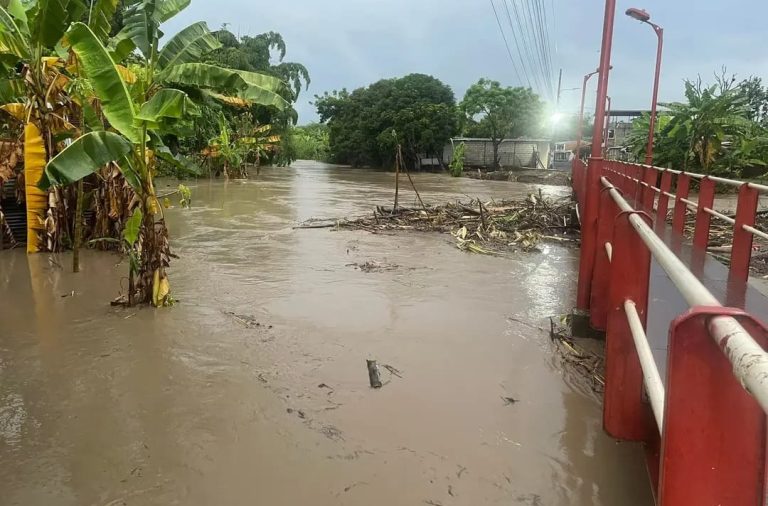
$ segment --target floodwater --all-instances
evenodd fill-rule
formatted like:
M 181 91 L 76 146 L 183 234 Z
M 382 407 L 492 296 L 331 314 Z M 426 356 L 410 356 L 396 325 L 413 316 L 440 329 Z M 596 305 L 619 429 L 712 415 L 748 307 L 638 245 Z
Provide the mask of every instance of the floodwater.
M 81 274 L 70 273 L 71 256 L 27 255 L 20 251 L 0 252 L 0 505 L 481 505 L 485 504 L 646 506 L 653 503 L 639 446 L 616 442 L 602 433 L 599 401 L 559 368 L 548 339 L 548 316 L 568 311 L 575 297 L 576 251 L 547 245 L 542 253 L 521 253 L 502 258 L 468 254 L 454 248 L 450 235 L 292 229 L 301 220 L 371 213 L 372 206 L 392 202 L 392 174 L 298 162 L 291 168 L 267 169 L 247 182 L 201 181 L 193 184 L 193 208 L 167 210 L 176 259 L 170 274 L 178 305 L 165 310 L 111 308 L 108 303 L 124 282 L 125 269 L 117 255 L 86 251 Z M 428 203 L 449 199 L 522 197 L 536 186 L 418 174 L 413 177 Z M 383 389 L 368 388 L 367 358 L 392 366 L 399 375 L 382 368 Z M 374 260 L 389 269 L 365 273 L 352 265 Z M 402 204 L 414 204 L 414 193 L 403 187 Z

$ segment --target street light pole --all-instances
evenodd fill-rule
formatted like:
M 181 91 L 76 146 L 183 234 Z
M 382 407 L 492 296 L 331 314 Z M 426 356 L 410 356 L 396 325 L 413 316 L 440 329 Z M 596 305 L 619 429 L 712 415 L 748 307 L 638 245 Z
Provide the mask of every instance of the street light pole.
M 634 8 L 631 8 L 626 11 L 626 15 L 646 24 L 652 27 L 657 36 L 657 51 L 651 111 L 650 117 L 649 134 L 646 152 L 645 165 L 653 165 L 653 155 L 658 95 L 662 59 L 663 45 L 663 28 L 650 21 L 650 16 L 646 11 Z
M 583 81 L 580 108 L 578 120 L 578 130 L 576 148 L 576 159 L 580 159 L 580 153 L 581 145 L 583 138 L 583 131 L 584 111 L 586 94 L 586 90 L 589 79 L 594 75 L 599 73 L 599 69 L 585 75 Z
M 603 130 L 606 112 L 605 107 L 608 88 L 613 34 L 616 5 L 616 0 L 605 0 L 605 8 L 600 59 L 599 72 L 591 154 L 591 159 L 587 165 L 584 201 L 582 217 L 582 232 L 581 251 L 579 263 L 579 275 L 577 291 L 577 308 L 581 310 L 589 310 L 592 278 L 594 270 L 594 261 L 596 257 L 597 229 L 597 217 L 599 209 L 600 183 L 602 168 L 602 144 Z

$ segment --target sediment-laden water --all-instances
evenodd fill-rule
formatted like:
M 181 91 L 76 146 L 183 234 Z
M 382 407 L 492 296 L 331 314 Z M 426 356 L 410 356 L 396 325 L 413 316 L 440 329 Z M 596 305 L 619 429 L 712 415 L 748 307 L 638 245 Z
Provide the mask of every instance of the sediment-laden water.
M 547 333 L 547 316 L 567 311 L 574 302 L 577 251 L 547 244 L 541 253 L 521 253 L 502 258 L 469 254 L 457 250 L 450 235 L 292 229 L 303 220 L 370 213 L 374 205 L 392 202 L 392 174 L 298 162 L 294 167 L 267 169 L 247 182 L 200 181 L 192 184 L 193 208 L 166 210 L 175 253 L 179 255 L 170 273 L 177 306 L 164 310 L 111 308 L 108 303 L 125 283 L 125 268 L 117 255 L 85 251 L 81 274 L 71 274 L 70 255 L 26 255 L 21 251 L 0 251 L 0 504 L 5 505 L 459 505 L 503 504 L 583 506 L 652 504 L 640 448 L 615 442 L 603 434 L 598 400 L 572 382 L 556 365 Z M 426 202 L 475 198 L 515 198 L 537 189 L 529 185 L 416 174 L 414 178 Z M 369 389 L 366 358 L 391 366 L 400 376 L 382 368 L 383 389 Z M 405 182 L 400 200 L 405 206 L 415 202 Z M 372 261 L 382 268 L 366 273 L 356 266 Z

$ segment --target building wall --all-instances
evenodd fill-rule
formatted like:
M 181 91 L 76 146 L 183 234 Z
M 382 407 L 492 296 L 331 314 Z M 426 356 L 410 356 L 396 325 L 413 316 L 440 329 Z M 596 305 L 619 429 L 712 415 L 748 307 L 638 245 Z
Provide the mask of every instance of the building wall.
M 550 143 L 546 140 L 535 139 L 531 140 L 523 139 L 511 139 L 502 141 L 499 147 L 499 162 L 503 168 L 545 168 L 549 157 Z M 465 165 L 489 168 L 493 167 L 493 146 L 490 140 L 480 139 L 454 139 L 454 144 L 457 145 L 464 141 L 465 147 Z M 453 157 L 453 146 L 449 143 L 444 149 L 444 162 L 449 164 Z

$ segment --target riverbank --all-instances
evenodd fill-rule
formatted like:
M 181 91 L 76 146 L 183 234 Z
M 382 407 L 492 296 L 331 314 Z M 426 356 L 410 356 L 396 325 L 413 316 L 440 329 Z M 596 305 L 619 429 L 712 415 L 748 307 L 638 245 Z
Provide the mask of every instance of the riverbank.
M 467 169 L 464 173 L 465 177 L 482 180 L 500 181 L 557 186 L 570 186 L 570 172 L 541 169 L 518 169 L 506 170 L 486 171 Z

